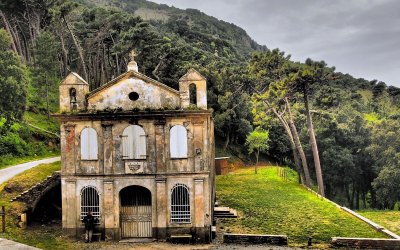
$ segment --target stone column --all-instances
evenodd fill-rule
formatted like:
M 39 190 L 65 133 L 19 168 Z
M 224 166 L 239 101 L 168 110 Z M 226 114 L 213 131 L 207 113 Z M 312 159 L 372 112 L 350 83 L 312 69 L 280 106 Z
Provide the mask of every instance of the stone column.
M 157 173 L 162 172 L 166 172 L 165 155 L 165 130 L 164 132 L 166 120 L 159 120 L 154 123 L 155 127 L 155 140 L 156 146 L 155 144 L 156 160 L 156 171 Z
M 76 188 L 76 180 L 66 180 L 62 182 L 62 226 L 65 233 L 69 236 L 73 236 L 73 237 L 77 236 L 77 232 L 78 222 L 77 216 L 79 208 L 76 202 L 76 193 L 77 195 Z
M 112 123 L 102 123 L 104 140 L 103 147 L 104 162 L 103 167 L 104 165 L 103 173 L 106 174 L 112 174 L 113 170 L 112 163 L 113 165 L 113 142 L 112 127 Z
M 195 211 L 195 217 L 194 215 L 195 221 L 195 227 L 203 227 L 204 225 L 204 215 L 205 217 L 204 210 L 204 179 L 200 178 L 194 180 L 195 190 L 195 197 L 194 201 L 195 201 L 194 205 Z
M 166 178 L 160 178 L 156 179 L 156 202 L 157 230 L 157 238 L 160 239 L 166 239 L 167 235 L 166 236 L 167 220 L 167 204 L 168 194 L 166 184 Z
M 61 132 L 61 154 L 62 170 L 63 174 L 75 174 L 76 170 L 76 153 L 75 140 L 76 142 L 75 133 L 75 124 L 65 124 L 62 129 Z
M 203 139 L 204 141 L 203 130 L 203 126 L 204 122 L 201 120 L 193 120 L 193 132 L 194 136 L 193 136 L 194 156 L 194 166 L 195 166 L 194 170 L 195 172 L 204 171 L 204 162 L 203 158 L 204 154 L 204 150 L 203 146 L 204 144 Z
M 195 194 L 194 201 L 194 223 L 196 230 L 196 237 L 199 238 L 200 243 L 201 242 L 205 242 L 206 235 L 205 237 L 206 232 L 204 220 L 205 213 L 204 202 L 204 179 L 200 178 L 197 179 L 194 179 L 194 186 L 195 184 L 194 191 L 194 196 Z
M 116 230 L 114 211 L 114 182 L 111 180 L 105 180 L 104 183 L 104 204 L 103 209 L 104 219 L 105 235 L 105 239 L 107 240 L 111 240 L 116 238 Z

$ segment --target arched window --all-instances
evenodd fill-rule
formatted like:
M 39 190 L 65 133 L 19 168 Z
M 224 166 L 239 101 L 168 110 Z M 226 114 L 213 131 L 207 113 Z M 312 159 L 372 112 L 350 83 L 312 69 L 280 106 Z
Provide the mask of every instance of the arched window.
M 187 158 L 187 154 L 188 148 L 187 150 L 188 145 L 187 140 L 187 131 L 185 127 L 181 125 L 176 125 L 171 128 L 170 133 L 170 154 L 171 158 Z
M 97 160 L 98 158 L 98 146 L 97 131 L 92 128 L 86 128 L 82 130 L 81 135 L 81 159 L 84 160 Z
M 190 105 L 197 105 L 197 92 L 196 85 L 193 83 L 189 85 L 189 95 Z
M 99 200 L 99 196 L 98 192 L 96 188 L 92 186 L 87 186 L 81 189 L 81 202 L 80 217 L 81 221 L 87 215 L 89 211 L 91 211 L 93 216 L 97 218 L 99 222 L 100 220 L 100 211 Z
M 77 108 L 77 101 L 76 94 L 76 90 L 75 88 L 71 88 L 69 91 L 70 97 L 70 105 L 72 110 Z
M 183 184 L 177 184 L 172 188 L 171 197 L 171 223 L 191 223 L 190 207 L 189 190 L 187 186 Z
M 131 125 L 124 129 L 122 136 L 122 148 L 123 158 L 126 159 L 146 159 L 147 154 L 146 153 L 146 135 L 143 128 L 137 125 Z

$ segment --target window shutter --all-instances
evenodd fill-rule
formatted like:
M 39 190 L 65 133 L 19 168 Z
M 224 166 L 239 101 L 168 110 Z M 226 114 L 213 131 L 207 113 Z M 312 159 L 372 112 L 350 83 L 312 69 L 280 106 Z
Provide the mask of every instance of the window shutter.
M 81 135 L 81 159 L 86 160 L 97 160 L 98 158 L 98 149 L 97 132 L 92 128 L 86 128 L 82 130 Z
M 146 159 L 146 136 L 144 131 L 143 128 L 137 125 L 131 125 L 126 128 L 125 129 L 122 136 L 122 142 L 123 158 L 128 159 Z
M 187 132 L 185 127 L 181 125 L 176 125 L 171 128 L 170 133 L 170 154 L 172 158 L 186 158 L 187 156 Z
M 94 160 L 96 160 L 98 157 L 98 146 L 97 135 L 96 131 L 92 128 L 91 129 L 90 127 L 88 135 L 89 134 L 88 138 L 89 140 L 89 159 Z
M 126 135 L 121 135 L 122 145 L 122 155 L 123 159 L 129 158 L 128 141 L 128 136 Z

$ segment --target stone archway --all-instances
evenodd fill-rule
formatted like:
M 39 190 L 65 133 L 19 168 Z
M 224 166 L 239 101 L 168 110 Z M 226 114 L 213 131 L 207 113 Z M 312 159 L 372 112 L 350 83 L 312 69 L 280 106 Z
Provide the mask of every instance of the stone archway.
M 152 214 L 151 193 L 148 189 L 141 186 L 129 186 L 122 189 L 119 194 L 120 200 L 120 218 L 121 234 L 121 238 L 147 238 L 152 237 Z

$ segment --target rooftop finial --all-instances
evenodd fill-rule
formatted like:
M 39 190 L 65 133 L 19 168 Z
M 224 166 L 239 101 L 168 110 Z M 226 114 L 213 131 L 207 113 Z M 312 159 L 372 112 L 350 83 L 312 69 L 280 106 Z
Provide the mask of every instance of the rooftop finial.
M 129 71 L 134 71 L 138 72 L 138 66 L 136 62 L 135 61 L 135 56 L 137 56 L 136 52 L 133 50 L 129 53 L 129 57 L 130 61 L 128 64 L 127 69 Z

